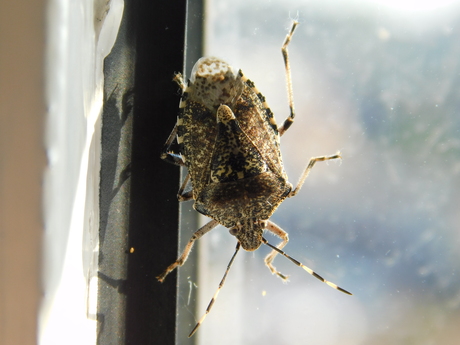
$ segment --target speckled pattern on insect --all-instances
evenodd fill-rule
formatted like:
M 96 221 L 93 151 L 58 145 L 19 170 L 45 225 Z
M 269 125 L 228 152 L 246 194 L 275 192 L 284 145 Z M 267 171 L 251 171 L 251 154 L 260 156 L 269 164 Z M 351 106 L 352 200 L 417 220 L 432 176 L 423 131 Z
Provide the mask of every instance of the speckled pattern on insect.
M 294 22 L 282 46 L 287 79 L 290 114 L 279 128 L 264 97 L 252 81 L 245 77 L 240 69 L 237 73 L 225 62 L 215 57 L 203 57 L 197 61 L 192 71 L 190 80 L 186 83 L 180 72 L 174 79 L 182 89 L 177 123 L 165 144 L 162 158 L 171 163 L 187 167 L 188 173 L 178 192 L 179 201 L 194 200 L 194 209 L 213 219 L 193 234 L 180 257 L 157 278 L 162 282 L 168 273 L 184 263 L 196 240 L 220 224 L 228 228 L 238 241 L 235 253 L 216 292 L 206 312 L 190 335 L 194 333 L 209 312 L 217 294 L 221 288 L 234 258 L 240 247 L 248 251 L 254 251 L 263 243 L 271 247 L 272 251 L 265 259 L 265 263 L 272 273 L 287 281 L 286 276 L 276 270 L 272 263 L 277 254 L 281 254 L 320 280 L 345 293 L 350 293 L 325 279 L 281 250 L 288 242 L 288 234 L 268 219 L 285 199 L 296 195 L 316 162 L 341 158 L 341 154 L 311 158 L 294 190 L 284 170 L 280 148 L 280 138 L 292 124 L 295 117 L 290 69 L 287 48 L 298 22 Z M 268 243 L 263 236 L 264 229 L 283 239 L 276 247 Z M 185 191 L 190 182 L 193 189 Z

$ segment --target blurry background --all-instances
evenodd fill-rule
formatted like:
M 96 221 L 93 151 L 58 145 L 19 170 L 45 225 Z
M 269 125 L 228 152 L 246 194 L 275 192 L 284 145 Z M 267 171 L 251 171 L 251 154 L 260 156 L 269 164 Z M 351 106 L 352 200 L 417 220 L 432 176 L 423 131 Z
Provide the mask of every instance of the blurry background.
M 363 1 L 223 1 L 213 0 L 206 4 L 205 54 L 222 58 L 245 73 L 265 96 L 279 123 L 288 115 L 284 68 L 280 48 L 293 18 L 301 22 L 289 47 L 297 118 L 294 124 L 282 139 L 282 152 L 290 182 L 296 183 L 310 157 L 342 152 L 343 162 L 317 163 L 299 194 L 281 205 L 272 220 L 289 233 L 290 241 L 284 250 L 325 277 L 352 292 L 354 296 L 342 294 L 321 283 L 282 257 L 275 259 L 275 266 L 291 278 L 285 285 L 265 267 L 263 259 L 270 249 L 262 247 L 254 253 L 240 252 L 212 311 L 196 335 L 200 344 L 457 344 L 460 336 L 460 250 L 459 204 L 460 178 L 460 100 L 460 2 Z M 204 313 L 237 243 L 224 227 L 220 227 L 200 240 L 199 277 L 189 276 L 179 298 L 179 313 L 189 314 L 189 292 L 198 292 L 198 318 Z M 179 328 L 179 339 L 185 338 L 192 325 Z M 188 238 L 195 230 L 182 224 Z M 279 239 L 267 234 L 268 241 L 276 245 Z
M 45 165 L 45 156 L 42 144 L 42 133 L 44 120 L 45 106 L 42 93 L 45 31 L 43 16 L 36 15 L 44 11 L 44 1 L 0 1 L 0 8 L 0 344 L 36 344 L 36 318 L 40 295 L 39 282 L 40 249 L 42 232 L 41 209 L 41 191 L 42 171 Z

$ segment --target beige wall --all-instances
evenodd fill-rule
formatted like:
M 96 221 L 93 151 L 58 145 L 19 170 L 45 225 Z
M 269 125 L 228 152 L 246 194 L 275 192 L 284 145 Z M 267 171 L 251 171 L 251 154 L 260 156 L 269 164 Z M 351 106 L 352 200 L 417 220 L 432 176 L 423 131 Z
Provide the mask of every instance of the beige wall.
M 18 1 L 0 1 L 0 345 L 27 345 L 36 343 L 37 311 L 40 295 L 40 252 L 42 231 L 41 202 L 42 172 L 45 165 L 45 156 L 43 146 L 43 131 L 45 112 L 43 92 L 43 61 L 45 38 L 45 0 L 20 0 Z

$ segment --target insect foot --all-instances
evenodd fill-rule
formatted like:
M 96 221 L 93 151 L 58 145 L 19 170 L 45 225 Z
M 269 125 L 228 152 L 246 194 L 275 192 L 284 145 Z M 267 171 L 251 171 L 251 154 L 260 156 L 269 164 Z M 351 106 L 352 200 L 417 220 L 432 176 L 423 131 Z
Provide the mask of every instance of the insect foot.
M 161 283 L 171 271 L 185 263 L 194 244 L 197 240 L 220 224 L 230 229 L 230 233 L 237 238 L 237 246 L 220 283 L 205 312 L 189 336 L 193 335 L 209 313 L 225 280 L 240 247 L 247 251 L 254 251 L 264 244 L 273 249 L 264 260 L 271 273 L 286 281 L 288 277 L 280 272 L 272 265 L 275 258 L 279 253 L 324 283 L 344 293 L 352 295 L 348 291 L 326 280 L 309 268 L 287 254 L 282 250 L 289 241 L 288 234 L 280 227 L 269 220 L 273 213 L 284 200 L 297 194 L 316 162 L 342 158 L 340 153 L 311 158 L 294 189 L 284 169 L 280 148 L 280 137 L 291 127 L 295 116 L 288 49 L 287 49 L 298 23 L 294 21 L 282 47 L 286 75 L 290 114 L 279 128 L 264 97 L 252 81 L 245 76 L 241 70 L 235 72 L 231 66 L 218 58 L 204 57 L 198 60 L 193 68 L 190 80 L 186 82 L 180 73 L 173 78 L 182 91 L 177 122 L 165 144 L 161 158 L 170 163 L 187 167 L 188 173 L 178 191 L 179 201 L 193 200 L 195 210 L 213 219 L 193 234 L 179 258 L 157 277 Z M 271 245 L 263 236 L 265 229 L 281 239 L 277 246 Z

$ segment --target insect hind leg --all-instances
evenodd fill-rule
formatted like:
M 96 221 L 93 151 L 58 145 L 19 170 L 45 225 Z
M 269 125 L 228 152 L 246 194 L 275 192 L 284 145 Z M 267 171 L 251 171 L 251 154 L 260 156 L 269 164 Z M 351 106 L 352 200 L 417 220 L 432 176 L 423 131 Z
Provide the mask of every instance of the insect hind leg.
M 274 223 L 270 221 L 268 221 L 266 228 L 268 230 L 274 234 L 282 239 L 282 242 L 277 245 L 277 248 L 281 250 L 289 241 L 288 234 L 284 230 Z M 288 276 L 284 275 L 275 268 L 272 263 L 275 258 L 280 252 L 273 250 L 265 258 L 265 263 L 267 267 L 268 267 L 272 274 L 276 274 L 279 277 L 284 281 L 288 281 Z

